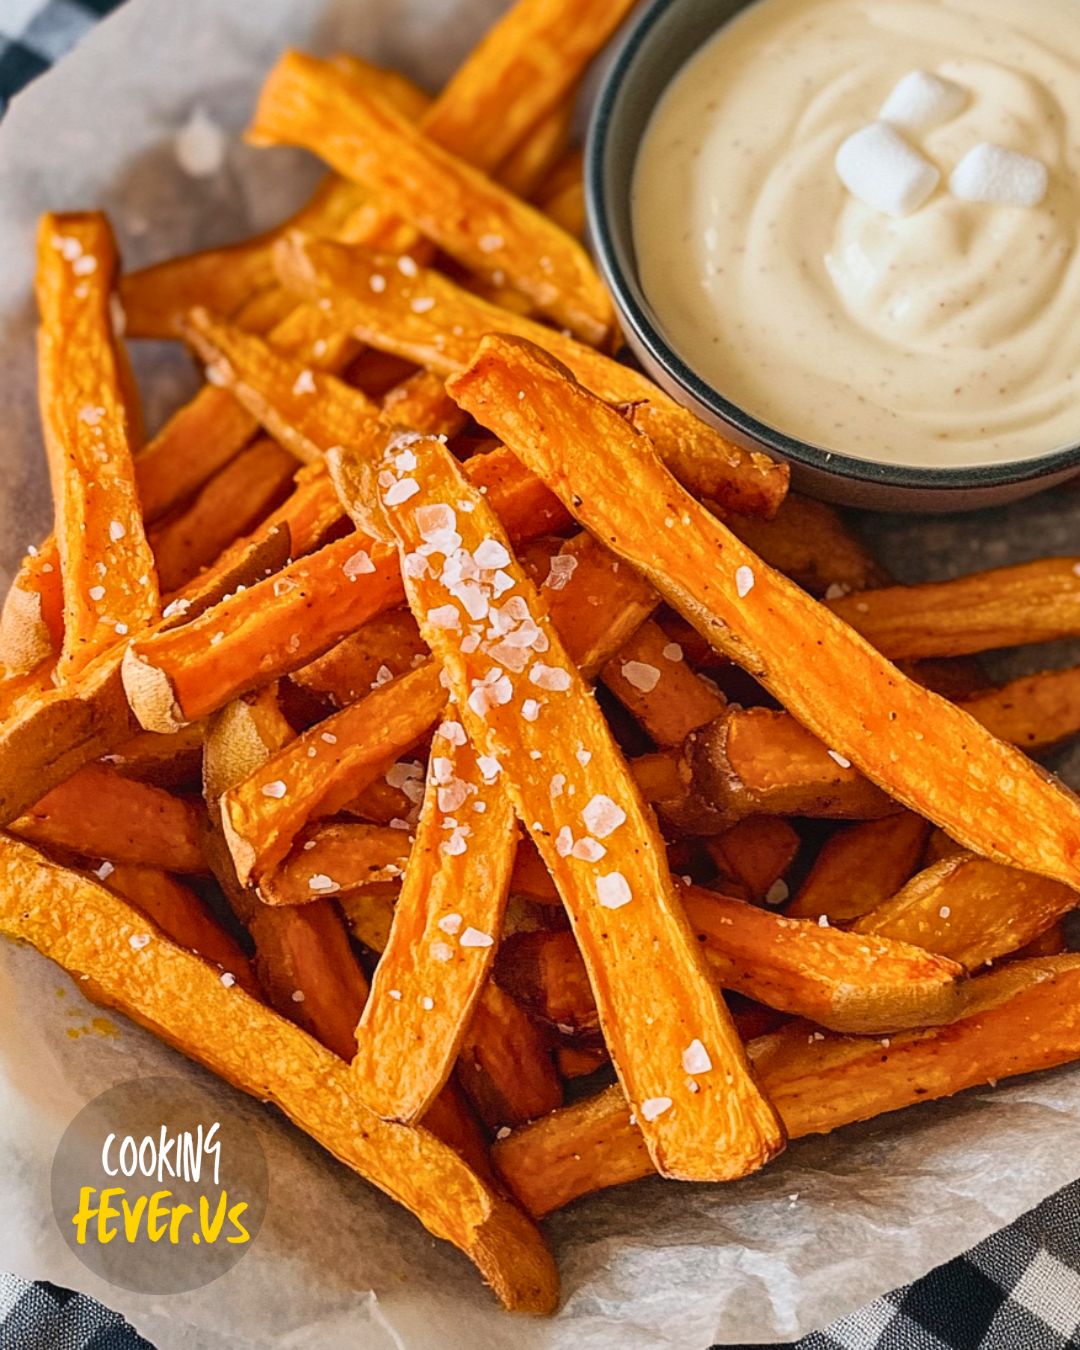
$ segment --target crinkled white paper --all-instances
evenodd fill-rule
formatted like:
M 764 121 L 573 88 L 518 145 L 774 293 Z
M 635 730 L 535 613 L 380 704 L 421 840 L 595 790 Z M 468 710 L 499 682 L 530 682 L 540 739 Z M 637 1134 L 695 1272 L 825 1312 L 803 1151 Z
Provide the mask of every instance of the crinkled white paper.
M 88 1291 L 119 1310 L 163 1350 L 179 1347 L 487 1348 L 702 1347 L 715 1340 L 766 1341 L 798 1335 L 957 1254 L 1074 1177 L 1080 1141 L 1080 1072 L 1065 1070 L 794 1145 L 765 1173 L 733 1186 L 697 1187 L 652 1181 L 580 1202 L 547 1226 L 562 1269 L 565 1301 L 557 1318 L 539 1323 L 502 1314 L 463 1258 L 261 1106 L 216 1088 L 259 1123 L 273 1184 L 267 1221 L 253 1248 L 234 1270 L 207 1290 L 161 1300 L 97 1283 L 72 1259 L 54 1224 L 48 1198 L 48 1169 L 58 1136 L 85 1100 L 116 1081 L 145 1073 L 207 1076 L 126 1023 L 115 1037 L 72 1035 L 95 1015 L 64 975 L 34 953 L 4 944 L 0 954 L 0 1266 Z M 288 42 L 326 51 L 341 47 L 401 65 L 434 87 L 501 7 L 499 0 L 257 0 L 132 0 L 57 68 L 18 98 L 0 131 L 0 451 L 6 475 L 0 512 L 0 566 L 9 572 L 24 548 L 48 529 L 48 495 L 34 407 L 31 285 L 34 225 L 41 210 L 103 206 L 111 212 L 129 265 L 242 235 L 279 218 L 314 179 L 314 166 L 292 152 L 249 150 L 238 141 L 262 73 Z M 905 579 L 946 575 L 1077 547 L 1080 494 L 1059 493 L 1007 510 L 949 522 L 867 518 L 891 567 Z M 173 138 L 199 107 L 230 134 L 225 168 L 211 178 L 188 179 L 177 164 Z M 175 350 L 148 345 L 136 354 L 152 421 L 194 386 L 190 366 Z M 1063 663 L 1060 653 L 1025 655 L 1026 668 Z

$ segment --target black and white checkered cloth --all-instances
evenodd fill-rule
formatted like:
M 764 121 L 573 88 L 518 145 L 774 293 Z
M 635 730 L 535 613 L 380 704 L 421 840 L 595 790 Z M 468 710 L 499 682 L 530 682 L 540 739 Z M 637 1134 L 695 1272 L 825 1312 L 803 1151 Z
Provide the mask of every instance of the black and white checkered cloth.
M 771 1350 L 1060 1350 L 1080 1345 L 1080 1185 L 1077 1181 L 972 1250 L 907 1287 L 895 1291 L 789 1347 L 773 1344 Z M 154 1350 L 123 1318 L 89 1298 L 43 1282 L 31 1283 L 0 1271 L 0 1350 Z M 99 18 L 123 0 L 0 0 L 0 115 L 8 99 L 77 42 Z M 751 1350 L 750 1343 L 725 1350 Z M 757 1341 L 757 1350 L 771 1349 Z

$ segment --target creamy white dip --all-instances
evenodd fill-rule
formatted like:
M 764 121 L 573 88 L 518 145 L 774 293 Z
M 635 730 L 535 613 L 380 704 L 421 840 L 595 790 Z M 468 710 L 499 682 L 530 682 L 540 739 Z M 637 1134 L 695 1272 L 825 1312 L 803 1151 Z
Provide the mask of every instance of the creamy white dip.
M 1077 231 L 1080 178 L 1080 0 L 759 0 L 720 31 L 679 72 L 651 118 L 636 164 L 632 224 L 642 285 L 668 340 L 693 369 L 728 399 L 766 424 L 816 445 L 874 461 L 926 466 L 967 465 L 1029 458 L 1080 442 L 1080 254 Z M 941 171 L 941 184 L 925 204 L 901 219 L 873 210 L 844 189 L 835 169 L 836 152 L 848 136 L 874 120 L 899 80 L 914 70 L 932 71 L 964 87 L 967 103 L 950 121 L 907 139 Z M 949 193 L 949 176 L 968 151 L 983 141 L 1039 158 L 1050 172 L 1046 197 L 1034 208 L 963 201 Z

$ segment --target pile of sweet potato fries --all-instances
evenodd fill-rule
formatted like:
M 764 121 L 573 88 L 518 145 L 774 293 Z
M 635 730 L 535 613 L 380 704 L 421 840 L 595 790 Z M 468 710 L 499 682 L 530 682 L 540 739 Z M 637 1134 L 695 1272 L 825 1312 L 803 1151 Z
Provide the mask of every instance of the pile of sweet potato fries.
M 1052 671 L 993 688 L 972 657 L 988 649 L 1080 634 L 1080 563 L 1058 558 L 932 585 L 896 587 L 832 509 L 788 494 L 786 468 L 731 444 L 618 359 L 612 307 L 584 249 L 579 154 L 570 145 L 570 113 L 585 67 L 629 8 L 628 0 L 519 0 L 436 98 L 358 59 L 285 54 L 267 78 L 249 133 L 253 142 L 307 146 L 332 169 L 310 202 L 277 231 L 123 276 L 108 223 L 97 213 L 47 216 L 38 241 L 41 412 L 55 502 L 55 533 L 27 555 L 2 611 L 0 930 L 60 962 L 90 992 L 285 1115 L 471 1257 L 506 1307 L 542 1313 L 557 1305 L 557 1272 L 534 1219 L 586 1192 L 654 1173 L 685 1181 L 730 1181 L 763 1166 L 795 1138 L 1080 1056 L 1080 958 L 1066 953 L 1060 927 L 1080 888 L 1080 803 L 1029 758 L 1080 731 L 1080 670 Z M 119 320 L 130 338 L 182 338 L 206 367 L 201 391 L 145 444 Z

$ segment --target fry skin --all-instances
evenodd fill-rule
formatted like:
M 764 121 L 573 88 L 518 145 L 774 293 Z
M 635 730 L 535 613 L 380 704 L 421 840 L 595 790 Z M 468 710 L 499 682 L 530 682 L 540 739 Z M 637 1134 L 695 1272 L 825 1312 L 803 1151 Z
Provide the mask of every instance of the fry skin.
M 133 437 L 109 305 L 117 258 L 114 240 L 103 215 L 43 216 L 38 235 L 36 290 L 41 321 L 39 331 L 39 401 L 56 511 L 56 540 L 63 586 L 63 642 L 57 667 L 58 683 L 68 682 L 120 637 L 152 621 L 158 610 L 158 590 L 152 555 L 145 536 L 133 469 Z
M 783 1145 L 769 1109 L 746 1072 L 739 1040 L 695 950 L 667 873 L 661 842 L 607 729 L 561 642 L 532 583 L 511 556 L 496 517 L 438 441 L 392 438 L 379 466 L 381 506 L 399 541 L 408 598 L 423 636 L 442 663 L 467 733 L 482 752 L 497 758 L 507 789 L 559 888 L 582 949 L 614 1062 L 642 1116 L 649 1147 L 667 1176 L 722 1179 L 754 1170 Z M 438 581 L 430 563 L 423 572 L 408 560 L 422 547 L 435 557 L 449 544 L 434 527 L 453 512 L 459 547 L 493 569 L 486 587 Z M 469 611 L 489 613 L 497 570 L 503 573 L 501 610 L 543 656 L 530 655 L 527 648 L 483 640 L 487 625 Z M 594 839 L 574 857 L 568 838 L 582 822 L 607 842 Z M 689 1079 L 681 1060 L 684 1051 L 702 1071 Z M 634 974 L 645 960 L 651 976 L 645 982 Z M 473 631 L 481 637 L 475 648 L 461 640 Z M 584 857 L 605 857 L 600 868 Z M 410 458 L 397 463 L 407 444 Z
M 366 1110 L 352 1092 L 348 1067 L 299 1029 L 236 988 L 224 988 L 217 972 L 202 960 L 174 946 L 124 902 L 85 877 L 52 864 L 30 846 L 7 838 L 0 848 L 0 929 L 9 937 L 27 941 L 77 977 L 85 975 L 96 999 L 117 1009 L 242 1090 L 274 1104 L 332 1154 L 410 1209 L 434 1235 L 451 1241 L 472 1258 L 506 1308 L 549 1313 L 557 1300 L 557 1275 L 540 1235 L 518 1210 L 425 1129 L 385 1124 Z
M 764 1085 L 775 1101 L 792 1139 L 835 1129 L 920 1102 L 949 1096 L 970 1087 L 1070 1062 L 1080 1056 L 1080 957 L 1066 956 L 1019 963 L 976 980 L 967 1015 L 952 1025 L 894 1035 L 886 1047 L 876 1040 L 819 1033 L 799 1022 L 750 1043 L 749 1051 Z M 493 1147 L 496 1164 L 510 1188 L 529 1212 L 539 1217 L 586 1193 L 642 1177 L 652 1171 L 644 1144 L 617 1085 L 516 1131 Z
M 319 155 L 344 176 L 370 190 L 463 266 L 490 281 L 502 275 L 528 298 L 540 313 L 594 345 L 602 345 L 615 323 L 610 299 L 582 246 L 539 213 L 430 140 L 387 103 L 365 91 L 327 63 L 294 51 L 281 57 L 265 81 L 248 138 L 257 144 L 298 144 Z
M 934 821 L 962 843 L 983 855 L 1075 886 L 1080 884 L 1080 802 L 1016 750 L 994 739 L 964 712 L 906 678 L 826 608 L 762 563 L 677 485 L 645 442 L 613 411 L 573 382 L 546 354 L 518 339 L 487 338 L 467 375 L 453 378 L 449 387 L 458 401 L 506 442 L 557 492 L 584 526 L 600 533 L 612 549 L 637 568 L 718 648 L 748 670 L 838 757 L 858 768 L 902 804 Z M 667 525 L 655 530 L 639 514 L 645 505 Z M 618 494 L 610 489 L 612 460 L 621 466 Z

